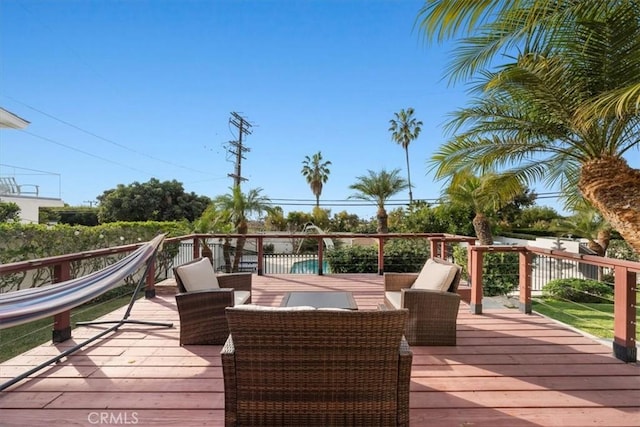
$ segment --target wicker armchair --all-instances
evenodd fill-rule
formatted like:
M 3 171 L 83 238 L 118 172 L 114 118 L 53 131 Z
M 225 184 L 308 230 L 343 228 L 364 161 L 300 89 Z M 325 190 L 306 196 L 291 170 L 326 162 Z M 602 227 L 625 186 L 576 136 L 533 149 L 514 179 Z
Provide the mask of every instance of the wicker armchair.
M 181 268 L 198 262 L 202 259 L 198 259 L 174 268 L 173 270 L 178 292 L 175 296 L 180 320 L 180 345 L 201 344 L 207 344 L 220 345 L 224 344 L 229 334 L 225 312 L 225 308 L 241 303 L 251 303 L 252 273 L 246 273 L 214 274 L 220 288 L 194 291 L 187 291 L 184 281 L 180 273 Z M 237 291 L 246 291 L 240 298 Z
M 327 310 L 302 310 L 295 308 L 248 309 L 248 307 L 235 307 L 226 309 L 230 335 L 221 353 L 225 392 L 225 425 L 230 426 L 258 426 L 262 425 L 303 426 L 359 425 L 366 426 L 407 426 L 409 422 L 409 389 L 412 359 L 412 353 L 402 335 L 408 310 L 368 311 Z
M 405 331 L 405 337 L 410 345 L 423 346 L 456 346 L 456 335 L 457 319 L 461 297 L 456 293 L 460 280 L 461 270 L 458 266 L 457 271 L 446 291 L 440 291 L 411 288 L 420 273 L 384 273 L 385 296 L 384 303 L 385 307 L 392 309 L 404 308 L 409 310 Z M 454 264 L 438 259 L 434 259 L 437 263 L 454 266 Z

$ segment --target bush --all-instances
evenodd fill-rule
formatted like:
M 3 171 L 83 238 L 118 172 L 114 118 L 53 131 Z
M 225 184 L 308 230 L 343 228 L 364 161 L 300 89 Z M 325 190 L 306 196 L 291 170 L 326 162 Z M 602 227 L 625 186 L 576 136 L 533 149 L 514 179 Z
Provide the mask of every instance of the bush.
M 419 272 L 430 255 L 429 242 L 425 239 L 412 239 L 408 240 L 398 239 L 390 239 L 384 245 L 384 272 Z M 378 246 L 354 246 L 352 247 L 340 247 L 325 253 L 326 258 L 333 273 L 378 273 Z
M 518 253 L 508 252 L 485 252 L 483 255 L 483 271 L 482 278 L 483 296 L 489 296 L 506 295 L 517 287 L 519 283 L 519 257 Z M 467 248 L 460 246 L 456 246 L 453 253 L 455 262 L 463 268 L 463 276 L 469 280 Z
M 550 297 L 556 299 L 584 303 L 600 303 L 605 302 L 612 297 L 613 293 L 611 286 L 601 282 L 593 280 L 572 278 L 570 279 L 557 279 L 549 281 L 543 288 L 543 296 Z
M 325 256 L 329 264 L 330 271 L 334 273 L 377 273 L 377 247 L 369 246 L 355 246 L 351 247 L 338 248 L 326 252 Z

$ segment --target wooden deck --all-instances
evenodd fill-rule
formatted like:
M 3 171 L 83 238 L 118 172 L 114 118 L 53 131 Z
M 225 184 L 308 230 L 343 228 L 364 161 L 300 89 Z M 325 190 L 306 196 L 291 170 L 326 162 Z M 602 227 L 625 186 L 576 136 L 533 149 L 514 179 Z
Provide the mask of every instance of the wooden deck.
M 472 315 L 463 303 L 458 322 L 458 345 L 454 347 L 411 347 L 414 353 L 410 401 L 412 426 L 640 426 L 640 371 L 637 364 L 625 364 L 612 357 L 610 344 L 604 345 L 537 315 L 524 315 L 513 309 L 485 309 L 484 315 Z M 130 318 L 140 320 L 169 321 L 175 323 L 172 329 L 128 325 L 50 367 L 0 393 L 0 425 L 26 427 L 61 425 L 222 426 L 224 422 L 223 382 L 219 354 L 221 346 L 178 346 L 179 321 L 171 286 L 163 286 L 156 299 L 137 301 Z M 254 277 L 254 304 L 278 305 L 284 293 L 293 290 L 352 290 L 360 309 L 374 309 L 382 300 L 382 277 L 377 275 L 282 275 L 275 277 Z M 72 341 L 57 345 L 43 345 L 0 365 L 0 381 L 4 382 L 105 328 L 94 326 L 74 329 Z M 108 315 L 106 319 L 120 320 L 124 309 Z

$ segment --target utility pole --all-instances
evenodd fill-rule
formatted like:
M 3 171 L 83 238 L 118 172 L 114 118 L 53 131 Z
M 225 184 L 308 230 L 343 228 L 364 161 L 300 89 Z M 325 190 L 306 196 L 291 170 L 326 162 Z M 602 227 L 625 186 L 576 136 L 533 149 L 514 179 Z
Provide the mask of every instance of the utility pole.
M 231 112 L 231 117 L 228 122 L 238 129 L 238 141 L 229 141 L 230 146 L 228 149 L 229 153 L 236 157 L 234 174 L 227 174 L 234 179 L 234 186 L 240 187 L 241 182 L 248 180 L 241 176 L 241 160 L 246 158 L 242 154 L 251 150 L 243 145 L 243 135 L 246 134 L 248 135 L 252 133 L 251 130 L 252 125 L 244 118 L 235 112 Z

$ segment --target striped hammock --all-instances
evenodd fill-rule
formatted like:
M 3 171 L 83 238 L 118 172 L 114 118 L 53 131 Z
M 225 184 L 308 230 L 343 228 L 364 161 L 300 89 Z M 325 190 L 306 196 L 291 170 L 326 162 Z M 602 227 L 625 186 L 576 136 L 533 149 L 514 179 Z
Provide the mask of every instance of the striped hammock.
M 82 277 L 34 288 L 20 290 L 0 295 L 0 329 L 7 328 L 54 315 L 74 308 L 93 299 L 109 290 L 119 286 L 124 279 L 137 271 L 149 261 L 159 249 L 165 235 L 159 235 L 152 240 L 144 244 L 133 252 L 111 265 L 105 268 Z

